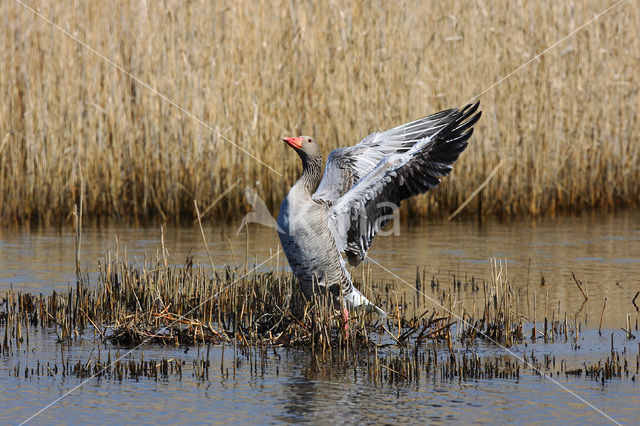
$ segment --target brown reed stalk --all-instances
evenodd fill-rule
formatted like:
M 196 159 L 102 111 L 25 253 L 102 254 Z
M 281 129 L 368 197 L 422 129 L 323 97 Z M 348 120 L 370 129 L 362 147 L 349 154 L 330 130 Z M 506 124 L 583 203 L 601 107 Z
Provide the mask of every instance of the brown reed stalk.
M 606 306 L 607 298 L 605 295 L 603 302 L 603 306 L 602 308 L 601 315 L 599 325 L 599 335 L 601 335 L 602 328 L 602 324 L 605 310 Z
M 198 207 L 197 200 L 194 200 L 193 202 L 199 226 L 203 240 L 208 256 L 209 260 L 215 274 L 216 268 L 212 258 L 206 239 L 202 224 L 201 219 L 200 213 Z
M 156 7 L 139 2 L 90 2 L 77 7 L 35 0 L 30 5 L 212 127 L 213 133 L 14 2 L 1 2 L 0 13 L 6 23 L 0 29 L 0 87 L 4 108 L 0 109 L 0 223 L 63 221 L 77 199 L 80 169 L 87 184 L 84 213 L 90 218 L 193 219 L 193 198 L 211 208 L 208 218 L 238 218 L 248 206 L 242 191 L 225 192 L 240 179 L 249 184 L 260 180 L 260 193 L 269 208 L 276 209 L 299 171 L 299 160 L 279 142 L 284 134 L 312 134 L 326 150 L 358 142 L 365 135 L 453 106 L 461 105 L 604 9 L 601 0 L 518 4 L 504 0 L 492 3 L 493 14 L 481 3 L 454 2 L 441 9 L 424 2 L 384 2 L 371 7 L 355 0 L 342 2 L 226 1 L 203 4 L 171 0 Z M 404 215 L 446 217 L 485 182 L 481 203 L 469 203 L 461 214 L 535 215 L 637 204 L 640 200 L 639 94 L 636 88 L 636 69 L 640 68 L 638 28 L 640 8 L 636 1 L 624 3 L 480 97 L 484 113 L 468 148 L 440 188 L 406 204 Z M 281 177 L 228 143 L 221 134 L 282 173 Z M 491 167 L 504 164 L 489 182 Z M 224 194 L 226 202 L 214 202 Z

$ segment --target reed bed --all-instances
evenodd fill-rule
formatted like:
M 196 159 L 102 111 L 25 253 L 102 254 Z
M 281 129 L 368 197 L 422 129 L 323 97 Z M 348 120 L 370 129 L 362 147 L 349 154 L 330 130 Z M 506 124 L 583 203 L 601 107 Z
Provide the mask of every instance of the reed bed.
M 348 2 L 251 1 L 225 2 L 95 2 L 51 3 L 33 0 L 30 6 L 206 123 L 212 131 L 61 33 L 16 2 L 1 2 L 0 72 L 0 223 L 63 222 L 84 195 L 84 213 L 89 219 L 118 218 L 177 220 L 194 217 L 194 199 L 206 210 L 205 218 L 236 218 L 247 206 L 242 188 L 260 182 L 258 193 L 274 211 L 299 171 L 298 158 L 281 145 L 282 135 L 311 134 L 328 150 L 353 143 L 368 134 L 469 100 L 612 4 L 598 0 L 574 3 L 500 2 Z M 636 204 L 640 198 L 639 105 L 635 71 L 640 68 L 638 29 L 640 5 L 627 1 L 480 97 L 484 113 L 470 146 L 442 187 L 409 203 L 405 212 L 417 216 L 447 215 L 462 203 L 497 166 L 496 175 L 462 214 L 511 216 L 553 214 L 560 211 Z M 231 145 L 226 137 L 284 175 L 279 175 Z
M 445 339 L 451 324 L 445 324 L 445 318 L 433 311 L 420 317 L 409 317 L 402 311 L 401 300 L 394 300 L 387 286 L 386 300 L 378 299 L 378 303 L 396 310 L 399 327 L 397 335 L 391 335 L 388 329 L 396 327 L 391 319 L 382 320 L 354 311 L 347 319 L 341 314 L 342 308 L 334 305 L 333 298 L 328 295 L 321 295 L 309 301 L 302 294 L 292 274 L 287 272 L 253 272 L 250 264 L 213 271 L 195 266 L 189 257 L 183 267 L 165 266 L 162 259 L 146 260 L 142 266 L 125 260 L 109 260 L 109 254 L 99 266 L 97 281 L 91 284 L 87 275 L 79 274 L 76 284 L 63 293 L 54 292 L 48 296 L 9 291 L 3 300 L 5 309 L 0 318 L 5 322 L 5 349 L 13 340 L 18 347 L 25 340 L 22 332 L 30 325 L 55 329 L 60 342 L 72 341 L 91 328 L 96 336 L 121 346 L 132 346 L 143 342 L 176 345 L 204 343 L 219 344 L 233 342 L 241 346 L 264 344 L 274 347 L 301 347 L 325 353 L 333 348 L 359 348 L 373 343 L 372 333 L 387 334 L 398 344 L 417 334 L 419 339 Z M 371 281 L 368 288 L 378 288 Z
M 488 348 L 502 346 L 501 350 L 517 345 L 564 342 L 579 351 L 582 322 L 557 321 L 559 314 L 544 320 L 544 328 L 521 314 L 503 262 L 492 261 L 490 282 L 462 282 L 455 279 L 443 290 L 444 285 L 432 280 L 432 293 L 442 296 L 438 306 L 419 298 L 408 300 L 408 293 L 395 293 L 393 283 L 373 280 L 368 273 L 359 285 L 377 294 L 376 303 L 389 313 L 385 319 L 359 311 L 352 311 L 347 318 L 327 294 L 306 301 L 291 273 L 274 270 L 255 270 L 250 264 L 213 271 L 194 265 L 189 257 L 182 266 L 166 266 L 162 258 L 147 259 L 141 264 L 107 255 L 100 265 L 94 282 L 81 272 L 76 283 L 65 292 L 45 296 L 10 290 L 0 299 L 0 354 L 5 357 L 16 356 L 36 348 L 31 341 L 33 333 L 54 330 L 61 347 L 61 360 L 14 365 L 10 371 L 15 377 L 49 376 L 106 377 L 118 380 L 146 378 L 156 380 L 182 377 L 184 370 L 199 380 L 207 380 L 214 376 L 235 376 L 237 369 L 248 366 L 251 374 L 262 375 L 279 370 L 277 359 L 291 351 L 304 352 L 310 368 L 316 375 L 349 374 L 375 384 L 416 384 L 423 378 L 435 377 L 444 380 L 519 379 L 522 371 L 570 376 L 583 374 L 598 381 L 638 375 L 640 358 L 629 353 L 616 351 L 611 333 L 611 356 L 597 362 L 569 367 L 564 359 L 556 369 L 556 360 L 549 355 L 537 358 L 532 346 L 530 355 L 481 355 Z M 188 361 L 176 357 L 149 358 L 143 352 L 155 346 L 171 349 L 197 347 L 198 356 Z M 80 340 L 94 342 L 95 347 L 88 358 L 78 359 L 67 350 Z M 456 300 L 460 290 L 465 288 L 479 296 L 472 306 L 465 306 Z M 210 352 L 213 346 L 220 355 L 219 366 L 212 364 Z M 626 340 L 636 339 L 627 320 Z M 423 280 L 418 273 L 415 288 L 420 288 Z

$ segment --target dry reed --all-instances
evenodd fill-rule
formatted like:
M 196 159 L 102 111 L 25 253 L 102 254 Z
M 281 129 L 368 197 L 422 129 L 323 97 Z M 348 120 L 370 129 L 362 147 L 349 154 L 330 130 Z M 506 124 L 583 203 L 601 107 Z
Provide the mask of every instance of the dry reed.
M 354 143 L 371 131 L 383 129 L 466 101 L 609 6 L 609 2 L 596 0 L 574 3 L 472 2 L 345 2 L 251 1 L 206 3 L 196 2 L 99 2 L 49 3 L 36 0 L 28 3 L 74 35 L 282 173 L 280 177 L 34 15 L 15 1 L 1 3 L 0 61 L 0 223 L 64 221 L 78 201 L 84 181 L 84 208 L 88 218 L 194 219 L 194 199 L 205 210 L 239 178 L 245 185 L 261 182 L 259 192 L 270 208 L 276 209 L 299 170 L 298 159 L 278 141 L 283 134 L 313 134 L 326 149 Z M 469 148 L 442 187 L 410 203 L 406 212 L 419 215 L 445 215 L 456 209 L 501 160 L 505 164 L 464 212 L 486 215 L 552 214 L 562 210 L 637 204 L 640 184 L 639 104 L 635 80 L 639 67 L 638 2 L 626 2 L 482 96 L 484 114 Z M 212 208 L 209 217 L 232 218 L 247 206 L 240 189 Z
M 386 283 L 367 279 L 365 287 L 372 289 L 380 296 L 377 301 L 390 315 L 384 321 L 352 311 L 348 324 L 331 303 L 332 298 L 321 297 L 310 303 L 303 299 L 290 273 L 268 271 L 242 273 L 229 267 L 213 272 L 199 268 L 187 260 L 184 267 L 166 267 L 161 256 L 137 265 L 126 260 L 112 261 L 108 255 L 100 268 L 95 285 L 89 285 L 88 276 L 80 274 L 76 285 L 65 292 L 44 296 L 8 290 L 0 300 L 0 354 L 4 357 L 14 356 L 19 362 L 8 370 L 10 375 L 23 378 L 46 376 L 106 377 L 116 380 L 147 378 L 154 380 L 181 379 L 183 372 L 200 380 L 234 376 L 237 369 L 248 365 L 253 376 L 278 369 L 279 351 L 299 350 L 305 353 L 314 375 L 352 374 L 376 385 L 414 385 L 424 378 L 438 378 L 442 380 L 521 379 L 521 370 L 536 374 L 581 375 L 584 367 L 586 376 L 601 381 L 638 375 L 639 357 L 635 357 L 635 370 L 628 351 L 616 352 L 613 343 L 608 357 L 597 362 L 568 367 L 565 359 L 556 370 L 556 358 L 545 354 L 542 360 L 534 354 L 487 355 L 478 342 L 508 346 L 525 343 L 524 322 L 534 330 L 532 345 L 544 337 L 544 344 L 572 333 L 578 341 L 577 325 L 572 330 L 566 321 L 545 318 L 544 335 L 538 336 L 528 320 L 517 312 L 517 296 L 508 280 L 506 264 L 493 260 L 491 282 L 461 282 L 455 279 L 442 294 L 442 310 L 420 308 L 421 298 L 414 299 L 414 310 L 407 309 L 406 295 L 393 294 Z M 31 342 L 34 333 L 49 333 L 53 328 L 61 344 L 61 359 L 19 363 L 21 354 L 35 348 Z M 198 355 L 188 363 L 178 358 L 149 359 L 143 352 L 152 344 L 184 348 L 197 347 Z M 72 358 L 65 343 L 73 344 L 81 339 L 95 344 L 87 359 Z M 453 299 L 464 289 L 483 295 L 478 307 L 462 306 Z M 220 360 L 219 370 L 210 360 L 209 352 L 214 345 Z M 441 284 L 432 281 L 432 289 L 437 291 Z M 417 273 L 416 288 L 424 280 Z M 128 347 L 139 348 L 139 352 L 126 351 Z M 628 324 L 627 339 L 633 338 Z

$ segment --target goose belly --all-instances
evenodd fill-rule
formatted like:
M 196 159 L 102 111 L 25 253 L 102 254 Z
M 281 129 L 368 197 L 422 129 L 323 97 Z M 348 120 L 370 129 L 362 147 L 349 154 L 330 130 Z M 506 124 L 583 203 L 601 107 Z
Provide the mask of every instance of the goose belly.
M 288 261 L 294 273 L 303 286 L 303 290 L 307 293 L 314 280 L 330 285 L 340 283 L 344 277 L 344 272 L 341 262 L 341 258 L 330 233 L 325 216 L 320 208 L 310 208 L 301 212 L 300 208 L 293 216 L 286 199 L 281 208 L 278 220 L 278 231 L 281 243 Z

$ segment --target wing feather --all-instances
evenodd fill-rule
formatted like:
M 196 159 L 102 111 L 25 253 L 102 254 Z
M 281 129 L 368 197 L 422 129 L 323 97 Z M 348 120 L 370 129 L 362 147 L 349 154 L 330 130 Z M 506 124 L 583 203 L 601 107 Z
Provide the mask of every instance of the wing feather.
M 353 146 L 334 149 L 328 156 L 323 177 L 313 197 L 314 199 L 332 203 L 353 187 L 358 181 L 375 168 L 382 159 L 389 155 L 406 152 L 423 139 L 433 135 L 451 123 L 459 111 L 455 109 L 449 109 L 431 115 L 396 127 L 382 132 L 376 132 L 367 136 L 359 143 Z
M 467 142 L 473 132 L 473 127 L 481 116 L 477 103 L 460 110 L 449 110 L 437 119 L 430 119 L 432 128 L 423 123 L 419 133 L 421 139 L 417 141 L 410 140 L 410 146 L 399 144 L 389 153 L 382 157 L 375 166 L 360 176 L 352 171 L 350 183 L 335 188 L 331 196 L 340 195 L 332 200 L 332 206 L 329 212 L 329 227 L 339 250 L 345 252 L 351 264 L 356 265 L 363 260 L 376 234 L 390 219 L 394 208 L 398 206 L 402 200 L 425 192 L 439 184 L 442 177 L 446 176 L 452 171 L 452 165 L 467 146 Z M 337 166 L 334 161 L 331 172 L 336 176 L 345 171 Z M 376 143 L 366 139 L 357 146 Z M 422 124 L 408 123 L 416 128 Z M 341 193 L 348 185 L 352 185 L 345 192 Z M 351 164 L 358 164 L 355 159 Z M 345 154 L 337 154 L 340 158 Z

